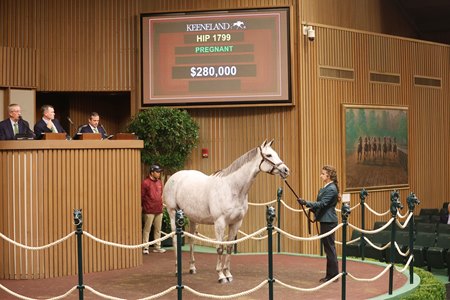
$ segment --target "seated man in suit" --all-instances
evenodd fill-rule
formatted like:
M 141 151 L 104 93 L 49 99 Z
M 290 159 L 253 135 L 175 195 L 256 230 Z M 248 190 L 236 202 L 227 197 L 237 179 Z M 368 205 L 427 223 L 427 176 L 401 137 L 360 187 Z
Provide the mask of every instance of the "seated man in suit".
M 17 104 L 10 104 L 8 107 L 9 118 L 6 119 L 0 122 L 0 140 L 13 140 L 17 139 L 17 135 L 21 135 L 30 138 L 34 138 L 34 133 L 29 127 L 29 123 L 21 118 L 21 107 Z
M 102 137 L 102 139 L 106 139 L 108 136 L 105 129 L 104 128 L 99 122 L 100 121 L 100 117 L 98 113 L 96 112 L 92 112 L 88 120 L 88 124 L 83 125 L 79 128 L 77 133 L 100 133 Z
M 46 133 L 66 133 L 66 132 L 63 128 L 60 123 L 56 118 L 55 120 L 55 114 L 53 106 L 49 105 L 43 105 L 41 108 L 41 112 L 43 116 L 42 119 L 37 122 L 34 127 L 34 131 L 36 135 L 37 140 L 38 139 L 42 138 L 42 135 Z M 66 139 L 70 139 L 69 135 Z

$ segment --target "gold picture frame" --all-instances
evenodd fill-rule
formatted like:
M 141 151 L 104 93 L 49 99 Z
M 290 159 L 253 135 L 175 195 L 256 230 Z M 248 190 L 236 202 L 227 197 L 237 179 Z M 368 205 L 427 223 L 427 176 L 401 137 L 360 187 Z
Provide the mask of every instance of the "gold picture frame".
M 344 177 L 343 181 L 344 191 L 358 191 L 364 188 L 368 190 L 379 190 L 409 187 L 408 164 L 408 107 L 381 106 L 361 105 L 342 104 L 343 136 L 343 155 Z

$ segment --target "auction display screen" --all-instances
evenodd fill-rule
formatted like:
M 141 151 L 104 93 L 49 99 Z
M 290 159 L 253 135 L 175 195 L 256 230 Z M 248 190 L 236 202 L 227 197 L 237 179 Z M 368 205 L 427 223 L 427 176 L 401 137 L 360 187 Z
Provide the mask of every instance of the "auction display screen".
M 143 105 L 226 104 L 235 103 L 290 103 L 289 34 L 289 12 L 287 8 L 268 9 L 172 14 L 141 15 L 142 87 L 142 95 Z

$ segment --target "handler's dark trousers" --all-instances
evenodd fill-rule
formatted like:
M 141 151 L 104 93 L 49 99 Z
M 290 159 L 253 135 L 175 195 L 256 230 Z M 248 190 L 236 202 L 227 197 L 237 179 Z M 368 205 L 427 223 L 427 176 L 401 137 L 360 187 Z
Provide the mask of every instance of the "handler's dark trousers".
M 326 278 L 331 279 L 339 273 L 337 256 L 336 252 L 335 243 L 335 233 L 333 233 L 321 239 L 323 244 L 326 255 L 327 262 L 326 267 Z M 321 234 L 327 233 L 332 230 L 337 226 L 337 222 L 327 223 L 329 222 L 320 222 L 320 230 Z

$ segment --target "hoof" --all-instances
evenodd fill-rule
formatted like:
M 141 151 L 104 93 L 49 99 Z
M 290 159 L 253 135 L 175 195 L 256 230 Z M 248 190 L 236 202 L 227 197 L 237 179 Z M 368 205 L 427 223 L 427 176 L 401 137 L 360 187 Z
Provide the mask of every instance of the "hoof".
M 196 274 L 196 270 L 194 269 L 190 269 L 189 273 L 190 271 L 190 274 Z
M 227 277 L 228 282 L 232 282 L 233 281 L 233 277 Z
M 226 278 L 222 278 L 217 281 L 221 284 L 225 284 L 229 282 L 228 281 Z

